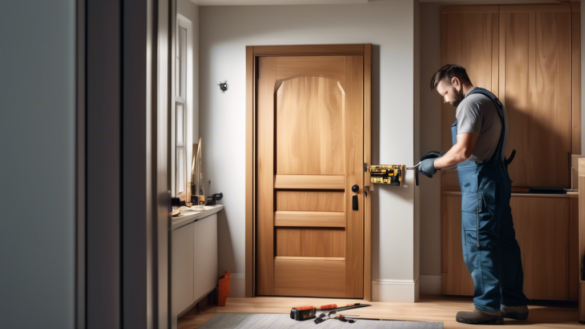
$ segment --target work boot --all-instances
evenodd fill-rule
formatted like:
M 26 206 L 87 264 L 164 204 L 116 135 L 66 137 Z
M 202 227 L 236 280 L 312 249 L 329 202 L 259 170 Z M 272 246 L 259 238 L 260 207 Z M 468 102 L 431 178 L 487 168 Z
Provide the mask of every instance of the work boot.
M 496 324 L 500 325 L 504 323 L 501 311 L 497 311 L 491 312 L 474 309 L 474 312 L 458 312 L 456 316 L 456 321 L 461 323 L 472 324 Z
M 528 307 L 526 306 L 514 306 L 514 307 L 502 305 L 501 306 L 500 310 L 503 316 L 503 317 L 508 318 L 519 320 L 526 320 L 528 316 L 529 312 Z

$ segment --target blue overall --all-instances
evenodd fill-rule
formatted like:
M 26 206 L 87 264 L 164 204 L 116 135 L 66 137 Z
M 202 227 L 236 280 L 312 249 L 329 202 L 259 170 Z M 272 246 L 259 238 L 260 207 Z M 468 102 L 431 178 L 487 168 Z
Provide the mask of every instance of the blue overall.
M 504 158 L 505 147 L 507 138 L 507 119 L 505 109 L 495 95 L 483 88 L 474 88 L 468 95 L 479 93 L 491 98 L 498 110 L 499 116 L 502 122 L 502 129 L 497 148 L 490 160 L 481 163 L 469 160 L 462 162 L 457 166 L 460 185 L 462 193 L 462 247 L 464 260 L 471 275 L 475 286 L 474 297 L 474 304 L 477 309 L 487 311 L 499 311 L 500 305 L 513 306 L 523 306 L 527 304 L 527 299 L 523 292 L 523 274 L 520 249 L 515 237 L 515 233 L 510 205 L 511 191 L 511 181 L 508 174 L 507 167 L 508 162 Z M 453 144 L 457 143 L 457 120 L 451 127 Z

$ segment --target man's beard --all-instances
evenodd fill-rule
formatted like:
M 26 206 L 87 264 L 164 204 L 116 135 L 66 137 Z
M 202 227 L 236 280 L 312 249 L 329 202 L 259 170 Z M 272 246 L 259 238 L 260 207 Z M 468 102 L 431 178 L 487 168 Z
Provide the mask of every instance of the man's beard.
M 456 90 L 456 96 L 457 98 L 453 101 L 449 103 L 454 107 L 457 108 L 458 106 L 465 97 L 464 93 L 463 95 L 463 91 L 462 89 L 459 91 Z

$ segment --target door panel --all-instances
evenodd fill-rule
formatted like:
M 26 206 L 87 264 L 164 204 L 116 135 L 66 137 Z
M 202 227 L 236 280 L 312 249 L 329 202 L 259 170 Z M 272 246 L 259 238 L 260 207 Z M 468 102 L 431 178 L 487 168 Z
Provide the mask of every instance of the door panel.
M 335 175 L 344 175 L 344 134 L 345 95 L 338 80 L 314 76 L 289 79 L 282 82 L 276 93 L 276 123 L 276 139 L 277 175 L 318 175 L 322 174 Z M 324 134 L 323 130 L 329 132 Z
M 276 228 L 276 239 L 277 243 L 276 248 L 276 256 L 322 257 L 345 257 L 345 232 L 343 228 L 339 229 L 305 228 Z
M 275 295 L 292 296 L 297 296 L 301 291 L 303 296 L 318 297 L 324 296 L 335 297 L 347 297 L 345 289 L 346 279 L 344 271 L 347 265 L 344 258 L 322 257 L 276 257 L 275 262 L 275 278 L 279 284 L 276 285 Z
M 257 105 L 257 263 L 256 274 L 258 295 L 275 295 L 362 298 L 363 294 L 363 184 L 363 56 L 273 56 L 258 58 Z M 358 185 L 358 210 L 352 210 L 352 185 Z
M 570 5 L 555 5 L 553 6 L 502 6 L 500 19 L 501 25 L 501 61 L 505 68 L 505 74 L 500 75 L 500 98 L 507 108 L 510 129 L 507 146 L 508 154 L 515 148 L 518 152 L 513 164 L 508 169 L 515 186 L 544 187 L 569 187 L 569 156 L 571 152 L 571 20 Z M 548 175 L 541 175 L 545 170 Z
M 344 212 L 345 210 L 344 191 L 276 191 L 276 211 L 305 211 L 328 212 Z

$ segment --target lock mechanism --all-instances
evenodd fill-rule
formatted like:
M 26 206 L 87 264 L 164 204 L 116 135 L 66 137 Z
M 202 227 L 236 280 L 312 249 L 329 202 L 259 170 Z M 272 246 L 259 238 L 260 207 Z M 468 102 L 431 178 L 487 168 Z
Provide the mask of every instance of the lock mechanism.
M 369 165 L 370 179 L 371 183 L 383 184 L 387 184 L 395 186 L 402 186 L 404 180 L 404 176 L 406 172 L 406 168 L 405 165 Z

